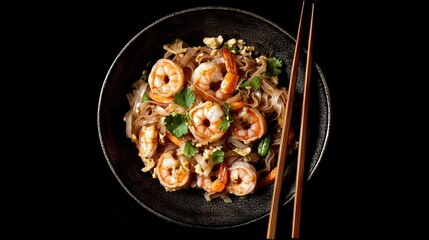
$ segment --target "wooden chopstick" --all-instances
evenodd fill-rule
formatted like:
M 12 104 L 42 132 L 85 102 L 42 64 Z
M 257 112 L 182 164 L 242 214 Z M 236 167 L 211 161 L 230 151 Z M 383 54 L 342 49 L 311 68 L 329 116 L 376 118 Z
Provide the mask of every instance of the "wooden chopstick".
M 293 217 L 291 237 L 297 239 L 300 235 L 300 224 L 301 214 L 302 196 L 302 192 L 304 180 L 304 173 L 306 141 L 307 129 L 308 111 L 310 88 L 310 83 L 312 67 L 313 40 L 313 30 L 314 8 L 314 4 L 313 2 L 312 7 L 310 25 L 309 33 L 307 54 L 305 74 L 304 82 L 303 99 L 303 103 L 302 108 L 299 144 L 298 153 L 295 194 L 294 201 Z
M 302 5 L 300 18 L 298 28 L 291 71 L 288 91 L 286 107 L 286 111 L 285 115 L 283 119 L 283 126 L 277 164 L 276 176 L 274 186 L 269 219 L 267 235 L 267 239 L 274 239 L 275 235 L 278 215 L 279 202 L 281 194 L 281 185 L 282 187 L 284 168 L 287 156 L 286 152 L 288 145 L 289 134 L 294 98 L 297 74 L 298 70 L 298 64 L 300 55 L 301 47 L 301 38 L 302 32 L 301 28 L 304 9 L 305 1 L 303 1 Z

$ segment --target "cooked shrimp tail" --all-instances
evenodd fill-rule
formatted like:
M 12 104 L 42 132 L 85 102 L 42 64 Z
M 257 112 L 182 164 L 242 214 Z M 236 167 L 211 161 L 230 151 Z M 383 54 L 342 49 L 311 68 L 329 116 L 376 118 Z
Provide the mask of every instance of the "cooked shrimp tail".
M 225 64 L 227 72 L 216 95 L 216 97 L 220 98 L 220 99 L 224 100 L 230 96 L 236 89 L 236 87 L 238 83 L 239 77 L 237 67 L 234 56 L 231 51 L 227 48 L 222 48 Z
M 236 75 L 238 75 L 238 70 L 233 53 L 227 48 L 225 47 L 221 49 L 223 50 L 222 51 L 226 67 L 228 73 Z
M 198 176 L 197 177 L 197 186 L 204 189 L 205 191 L 209 193 L 222 192 L 225 188 L 228 182 L 228 167 L 226 163 L 220 163 L 218 171 L 217 177 L 213 182 L 210 176 L 207 176 L 207 177 L 202 174 Z
M 213 192 L 219 192 L 223 191 L 228 182 L 227 169 L 228 168 L 226 163 L 221 163 L 219 167 L 218 174 L 218 178 L 213 182 L 212 189 Z
M 226 71 L 225 77 L 223 76 L 222 69 L 218 63 L 212 62 L 205 62 L 200 64 L 195 70 L 192 75 L 192 81 L 197 87 L 198 91 L 202 92 L 201 95 L 205 96 L 204 92 L 211 96 L 223 101 L 230 97 L 236 89 L 238 82 L 239 78 L 237 65 L 233 54 L 230 50 L 226 48 L 222 48 L 222 50 Z M 209 97 L 205 97 L 205 100 L 213 100 Z

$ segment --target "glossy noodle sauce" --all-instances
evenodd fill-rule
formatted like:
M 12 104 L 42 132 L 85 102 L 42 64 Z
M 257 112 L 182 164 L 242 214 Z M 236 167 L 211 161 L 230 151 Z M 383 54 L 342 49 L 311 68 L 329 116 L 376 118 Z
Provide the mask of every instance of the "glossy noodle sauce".
M 175 39 L 172 43 L 164 45 L 165 54 L 162 58 L 148 64 L 146 69 L 142 69 L 142 76 L 131 85 L 132 89 L 127 95 L 130 108 L 125 115 L 126 135 L 136 147 L 143 164 L 142 174 L 151 174 L 153 178 L 158 179 L 161 186 L 170 192 L 191 188 L 200 189 L 208 201 L 220 197 L 225 201 L 231 201 L 230 195 L 246 196 L 273 182 L 275 178 L 275 170 L 287 98 L 287 89 L 279 86 L 280 76 L 285 66 L 279 58 L 258 54 L 253 46 L 248 46 L 243 39 L 230 39 L 225 42 L 222 36 L 203 38 L 204 46 L 190 46 L 181 39 Z M 291 131 L 289 142 L 295 150 L 297 144 Z

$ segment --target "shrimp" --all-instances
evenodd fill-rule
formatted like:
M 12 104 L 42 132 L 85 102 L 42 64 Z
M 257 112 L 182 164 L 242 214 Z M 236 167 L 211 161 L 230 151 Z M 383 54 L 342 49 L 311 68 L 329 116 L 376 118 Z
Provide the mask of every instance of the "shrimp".
M 153 156 L 156 152 L 157 147 L 158 145 L 158 130 L 154 127 L 156 126 L 150 125 L 152 126 L 142 126 L 139 133 L 138 145 L 139 153 L 138 155 L 142 158 L 149 158 Z
M 169 59 L 160 59 L 154 64 L 148 77 L 148 81 L 151 91 L 161 99 L 172 99 L 173 95 L 179 91 L 183 87 L 184 83 L 184 73 L 182 68 L 180 65 Z
M 238 83 L 239 77 L 237 67 L 234 56 L 231 51 L 226 48 L 222 48 L 225 65 L 227 72 L 225 76 L 223 76 L 222 69 L 217 63 L 213 62 L 205 62 L 200 64 L 194 71 L 191 78 L 193 83 L 199 88 L 206 92 L 213 97 L 221 100 L 225 100 L 232 95 L 235 90 Z
M 204 189 L 207 193 L 221 192 L 223 191 L 227 183 L 228 178 L 227 173 L 227 167 L 226 163 L 221 163 L 218 172 L 217 177 L 215 181 L 212 181 L 211 177 L 210 176 L 206 177 L 205 175 L 201 174 L 197 176 L 197 186 Z
M 206 143 L 215 141 L 220 139 L 226 132 L 219 128 L 223 118 L 225 114 L 219 104 L 209 101 L 201 102 L 189 111 L 189 115 L 193 123 L 188 127 L 195 138 Z
M 177 160 L 177 156 L 174 152 L 174 149 L 169 151 L 165 152 L 159 157 L 158 162 L 156 168 L 156 175 L 160 182 L 163 187 L 168 191 L 175 191 L 187 187 L 191 179 L 191 175 L 189 167 L 189 162 L 183 157 Z
M 246 162 L 236 161 L 228 168 L 229 176 L 229 181 L 226 187 L 229 193 L 239 196 L 243 196 L 253 192 L 255 188 L 257 180 L 257 175 L 255 167 L 249 163 Z
M 262 114 L 255 108 L 245 106 L 237 111 L 233 111 L 233 117 L 234 121 L 231 127 L 232 131 L 232 135 L 237 139 L 247 142 L 251 142 L 256 140 L 260 138 L 265 134 L 267 130 L 267 126 L 266 121 Z

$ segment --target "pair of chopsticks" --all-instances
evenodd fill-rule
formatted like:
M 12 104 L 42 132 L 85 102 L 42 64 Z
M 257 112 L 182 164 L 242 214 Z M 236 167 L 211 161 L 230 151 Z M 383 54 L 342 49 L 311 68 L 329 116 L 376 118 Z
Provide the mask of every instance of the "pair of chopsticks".
M 273 196 L 271 206 L 267 235 L 267 239 L 274 239 L 275 235 L 278 215 L 279 202 L 281 194 L 281 188 L 283 180 L 284 167 L 286 160 L 290 125 L 295 92 L 299 58 L 301 49 L 302 22 L 304 11 L 305 1 L 303 1 L 301 11 L 296 42 L 295 46 L 290 78 L 285 116 L 283 119 L 283 125 L 281 141 L 279 152 L 279 157 L 277 165 L 277 173 L 274 184 Z M 304 179 L 304 168 L 305 158 L 306 140 L 308 108 L 311 72 L 312 68 L 313 36 L 314 3 L 312 3 L 310 26 L 308 38 L 308 43 L 306 65 L 304 79 L 304 85 L 302 109 L 300 130 L 297 165 L 296 178 L 296 182 L 293 214 L 292 229 L 291 238 L 298 239 L 300 235 L 300 222 L 301 216 L 302 194 Z

